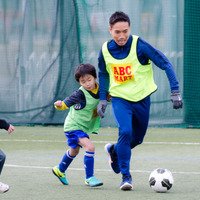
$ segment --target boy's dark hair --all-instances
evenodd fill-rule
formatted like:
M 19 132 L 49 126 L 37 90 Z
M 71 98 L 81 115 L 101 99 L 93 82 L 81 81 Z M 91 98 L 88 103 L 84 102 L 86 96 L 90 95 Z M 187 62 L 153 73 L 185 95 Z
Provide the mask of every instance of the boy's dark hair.
M 124 22 L 128 22 L 128 23 L 130 27 L 130 19 L 128 15 L 123 12 L 119 11 L 116 11 L 116 12 L 112 14 L 109 20 L 110 27 L 112 27 L 115 23 L 123 21 Z
M 95 78 L 97 78 L 96 70 L 94 66 L 88 63 L 81 63 L 77 68 L 75 72 L 75 78 L 78 83 L 80 78 L 80 77 L 85 76 L 83 75 L 89 74 L 93 76 Z

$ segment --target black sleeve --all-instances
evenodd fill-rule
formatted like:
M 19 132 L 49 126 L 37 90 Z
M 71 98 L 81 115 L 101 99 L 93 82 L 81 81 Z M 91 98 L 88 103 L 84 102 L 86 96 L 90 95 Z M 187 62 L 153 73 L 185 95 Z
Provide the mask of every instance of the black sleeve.
M 75 91 L 72 95 L 68 97 L 63 100 L 68 107 L 70 107 L 76 104 L 84 104 L 86 103 L 85 96 L 82 90 L 79 90 Z
M 4 119 L 0 119 L 0 128 L 3 129 L 8 130 L 10 125 L 10 124 L 5 121 Z

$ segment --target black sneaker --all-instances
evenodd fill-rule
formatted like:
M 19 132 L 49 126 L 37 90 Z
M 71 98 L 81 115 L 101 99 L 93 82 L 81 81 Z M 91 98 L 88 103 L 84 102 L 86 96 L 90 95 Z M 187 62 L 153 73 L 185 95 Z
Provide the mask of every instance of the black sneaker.
M 109 164 L 113 171 L 118 174 L 119 172 L 120 174 L 120 169 L 118 163 L 118 159 L 115 155 L 114 157 L 113 155 L 110 150 L 111 150 L 111 148 L 115 145 L 113 144 L 110 143 L 106 144 L 104 148 L 106 153 L 108 154 L 109 158 Z

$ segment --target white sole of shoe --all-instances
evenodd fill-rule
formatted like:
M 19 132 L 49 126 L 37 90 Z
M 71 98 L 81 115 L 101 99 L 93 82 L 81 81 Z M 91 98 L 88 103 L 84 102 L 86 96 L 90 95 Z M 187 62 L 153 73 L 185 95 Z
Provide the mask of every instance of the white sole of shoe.
M 133 186 L 129 183 L 127 182 L 125 183 L 121 186 L 120 187 L 121 190 L 133 190 Z
M 109 153 L 107 149 L 108 146 L 112 144 L 109 143 L 104 146 L 104 150 L 108 156 L 109 158 L 109 165 L 112 170 L 111 163 L 112 161 Z

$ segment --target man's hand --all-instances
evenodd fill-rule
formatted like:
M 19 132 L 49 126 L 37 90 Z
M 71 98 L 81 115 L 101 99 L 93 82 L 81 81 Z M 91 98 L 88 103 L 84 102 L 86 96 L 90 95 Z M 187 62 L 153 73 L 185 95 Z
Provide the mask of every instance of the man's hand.
M 180 92 L 177 90 L 173 91 L 171 93 L 171 100 L 173 104 L 173 108 L 176 109 L 182 108 L 183 106 L 183 102 Z
M 107 100 L 100 100 L 100 101 L 97 107 L 97 111 L 98 115 L 102 118 L 104 118 L 104 114 L 107 106 Z

